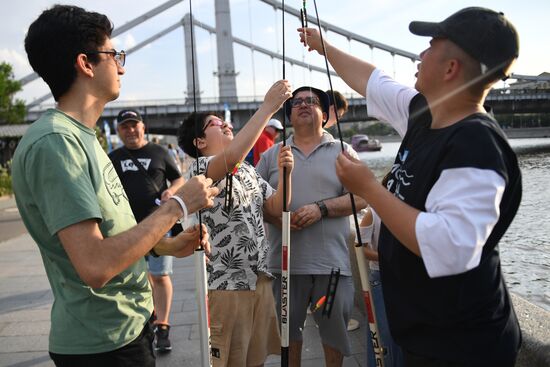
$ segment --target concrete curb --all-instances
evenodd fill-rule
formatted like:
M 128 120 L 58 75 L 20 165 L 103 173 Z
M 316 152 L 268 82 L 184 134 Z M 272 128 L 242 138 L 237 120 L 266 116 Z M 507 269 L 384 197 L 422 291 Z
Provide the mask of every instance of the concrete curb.
M 529 302 L 517 295 L 511 293 L 512 301 L 521 327 L 523 340 L 519 355 L 516 363 L 516 367 L 546 367 L 550 366 L 550 313 L 540 307 Z

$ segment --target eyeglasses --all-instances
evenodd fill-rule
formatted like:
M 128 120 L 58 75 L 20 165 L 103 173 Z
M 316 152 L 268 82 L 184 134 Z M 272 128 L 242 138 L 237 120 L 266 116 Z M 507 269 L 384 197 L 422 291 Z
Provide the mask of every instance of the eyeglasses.
M 108 51 L 93 51 L 84 53 L 87 55 L 102 54 L 109 54 L 113 56 L 113 57 L 120 67 L 124 67 L 125 63 L 126 54 L 124 50 L 122 50 L 119 52 L 115 50 L 112 50 Z
M 295 108 L 301 106 L 304 102 L 307 106 L 311 106 L 316 105 L 320 106 L 320 101 L 318 98 L 314 97 L 306 97 L 304 98 L 293 98 L 290 102 L 292 107 Z
M 208 121 L 203 128 L 203 133 L 205 132 L 207 128 L 212 126 L 216 127 L 217 126 L 222 128 L 226 125 L 229 129 L 233 129 L 232 123 L 224 121 L 218 118 L 213 118 Z

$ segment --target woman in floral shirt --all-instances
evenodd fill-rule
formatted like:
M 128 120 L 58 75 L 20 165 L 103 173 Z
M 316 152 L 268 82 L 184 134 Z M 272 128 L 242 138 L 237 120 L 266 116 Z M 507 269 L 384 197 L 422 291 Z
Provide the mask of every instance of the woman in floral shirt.
M 269 354 L 278 354 L 280 350 L 280 341 L 275 306 L 271 288 L 272 275 L 267 272 L 266 259 L 269 247 L 263 224 L 263 211 L 278 217 L 282 211 L 283 204 L 282 185 L 275 190 L 257 174 L 253 166 L 243 160 L 253 146 L 271 117 L 291 95 L 290 83 L 283 80 L 275 83 L 267 93 L 262 104 L 238 135 L 233 136 L 231 123 L 224 121 L 214 113 L 198 113 L 190 115 L 181 126 L 178 134 L 179 144 L 186 153 L 197 159 L 189 168 L 188 175 L 204 174 L 213 180 L 220 191 L 212 208 L 202 212 L 202 220 L 208 226 L 212 251 L 207 268 L 208 273 L 210 325 L 212 338 L 212 354 L 215 367 L 230 365 L 235 366 L 261 366 Z M 290 175 L 293 166 L 293 157 L 289 147 L 284 147 L 279 155 L 279 182 L 283 183 L 283 167 L 286 168 L 287 180 L 290 194 Z M 290 204 L 290 195 L 286 199 Z

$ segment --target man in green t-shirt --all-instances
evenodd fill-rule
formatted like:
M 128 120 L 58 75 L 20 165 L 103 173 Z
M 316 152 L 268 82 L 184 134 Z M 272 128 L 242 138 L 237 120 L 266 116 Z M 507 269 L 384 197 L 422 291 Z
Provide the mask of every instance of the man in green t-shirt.
M 151 344 L 152 332 L 148 323 L 152 310 L 152 299 L 143 256 L 148 253 L 181 257 L 189 255 L 199 243 L 199 227 L 190 228 L 173 238 L 163 238 L 164 234 L 184 215 L 212 205 L 218 190 L 211 187 L 212 181 L 202 176 L 190 180 L 157 210 L 137 225 L 120 181 L 112 164 L 95 137 L 94 128 L 106 103 L 118 98 L 120 86 L 119 78 L 124 72 L 125 53 L 114 51 L 110 38 L 112 25 L 106 16 L 76 7 L 56 5 L 42 13 L 29 29 L 25 41 L 25 46 L 31 66 L 48 84 L 58 104 L 56 109 L 49 110 L 30 127 L 17 148 L 13 163 L 13 183 L 17 204 L 26 227 L 39 247 L 55 300 L 52 308 L 49 344 L 50 355 L 57 366 L 154 366 L 155 362 Z M 203 245 L 208 246 L 208 237 L 203 226 Z

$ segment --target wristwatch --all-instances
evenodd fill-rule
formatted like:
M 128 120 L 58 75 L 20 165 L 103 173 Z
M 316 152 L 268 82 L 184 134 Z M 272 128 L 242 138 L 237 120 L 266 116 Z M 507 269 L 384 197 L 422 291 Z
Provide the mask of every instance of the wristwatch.
M 321 213 L 321 217 L 327 217 L 328 215 L 328 209 L 325 203 L 321 200 L 317 201 L 315 203 L 319 208 Z

